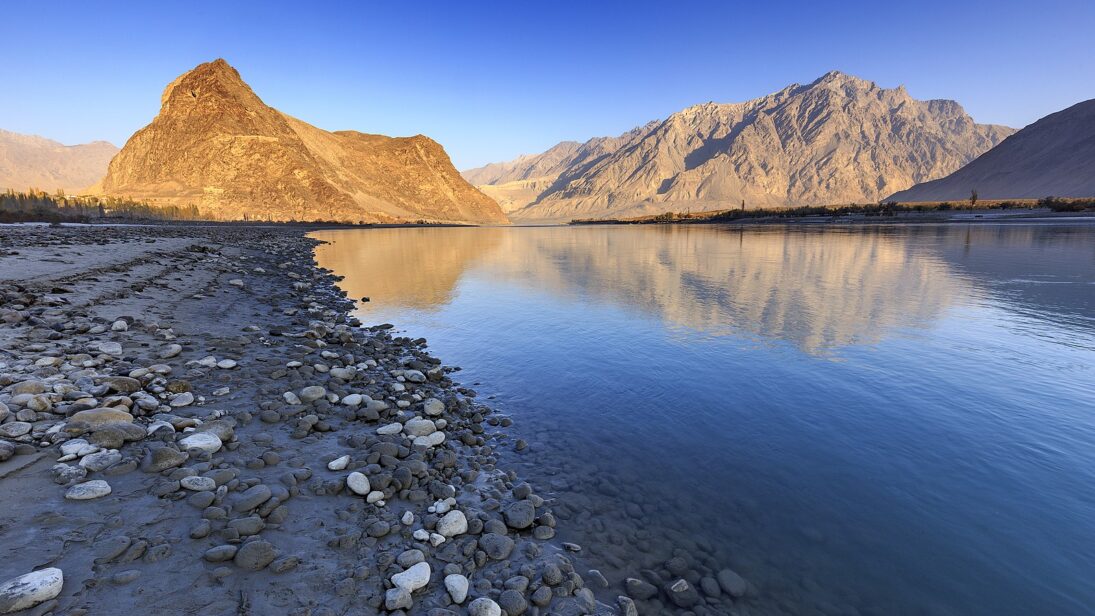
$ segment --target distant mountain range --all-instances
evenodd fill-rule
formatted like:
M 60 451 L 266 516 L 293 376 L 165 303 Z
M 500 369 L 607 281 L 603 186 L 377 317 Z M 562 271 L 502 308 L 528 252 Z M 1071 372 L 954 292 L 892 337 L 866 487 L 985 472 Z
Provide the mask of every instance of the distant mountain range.
M 964 200 L 975 190 L 981 199 L 1029 199 L 1049 196 L 1064 197 L 1095 197 L 1095 98 L 1078 104 L 1045 117 L 1010 136 L 994 148 L 952 174 L 940 179 L 923 183 L 892 195 L 891 199 L 901 202 L 922 202 Z
M 562 221 L 577 218 L 627 217 L 688 210 L 699 211 L 739 207 L 743 200 L 747 208 L 875 202 L 897 191 L 951 173 L 999 143 L 1015 130 L 1004 126 L 976 124 L 957 102 L 945 100 L 917 101 L 902 88 L 884 89 L 869 81 L 833 71 L 807 85 L 793 84 L 775 93 L 743 103 L 697 105 L 614 138 L 597 138 L 582 144 L 563 142 L 542 154 L 465 171 L 463 176 L 500 202 L 514 220 Z
M 159 204 L 198 206 L 204 217 L 233 220 L 330 220 L 352 222 L 436 221 L 478 223 L 503 223 L 508 221 L 496 203 L 466 182 L 455 169 L 442 146 L 425 136 L 398 138 L 347 131 L 327 132 L 267 106 L 228 63 L 220 59 L 200 65 L 172 81 L 162 94 L 160 114 L 147 126 L 136 132 L 112 160 L 103 179 L 92 191 Z
M 33 188 L 50 192 L 61 189 L 72 194 L 86 188 L 102 178 L 112 157 L 119 151 L 117 147 L 105 141 L 97 141 L 86 144 L 69 146 L 38 136 L 20 134 L 0 129 L 0 190 L 9 189 L 23 191 Z

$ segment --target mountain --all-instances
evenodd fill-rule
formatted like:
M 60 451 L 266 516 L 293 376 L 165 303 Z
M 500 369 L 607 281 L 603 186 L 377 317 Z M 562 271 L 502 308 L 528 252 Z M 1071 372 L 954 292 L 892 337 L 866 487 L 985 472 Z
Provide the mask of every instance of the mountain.
M 73 192 L 86 188 L 102 178 L 112 157 L 118 152 L 118 148 L 108 142 L 100 141 L 79 145 L 69 146 L 41 137 L 0 130 L 0 190 L 11 189 L 22 191 L 33 188 L 52 192 L 57 189 Z
M 216 219 L 303 220 L 386 222 L 420 220 L 477 223 L 506 223 L 506 218 L 495 202 L 469 184 L 458 174 L 442 146 L 425 136 L 398 138 L 348 131 L 327 132 L 265 105 L 229 64 L 220 59 L 200 65 L 172 81 L 163 92 L 160 111 L 150 124 L 136 132 L 112 160 L 98 191 L 107 195 L 129 197 L 158 204 L 197 205 L 203 216 Z
M 1095 98 L 1047 116 L 1017 132 L 972 162 L 944 178 L 923 183 L 892 195 L 891 199 L 904 202 L 965 200 L 975 189 L 981 199 L 1030 199 L 1048 196 L 1067 197 L 1095 197 Z
M 616 138 L 593 140 L 582 145 L 562 144 L 545 153 L 463 172 L 466 178 L 500 199 L 509 198 L 513 219 L 544 220 L 638 216 L 673 211 L 738 208 L 743 200 L 749 208 L 875 202 L 887 195 L 926 180 L 942 177 L 984 153 L 1014 131 L 1008 127 L 976 124 L 956 102 L 944 100 L 917 101 L 902 88 L 884 89 L 871 82 L 834 71 L 807 85 L 794 84 L 762 98 L 735 104 L 706 103 L 688 108 Z

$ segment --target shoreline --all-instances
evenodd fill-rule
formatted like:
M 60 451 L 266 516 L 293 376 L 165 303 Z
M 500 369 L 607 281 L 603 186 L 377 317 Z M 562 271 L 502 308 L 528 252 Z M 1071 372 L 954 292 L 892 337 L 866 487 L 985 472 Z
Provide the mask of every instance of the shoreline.
M 607 609 L 576 569 L 566 546 L 555 540 L 553 502 L 498 465 L 494 441 L 508 423 L 447 376 L 451 370 L 425 351 L 425 341 L 391 336 L 387 326 L 364 327 L 351 315 L 354 305 L 337 286 L 337 277 L 315 265 L 311 229 L 177 224 L 145 227 L 3 227 L 0 236 L 13 251 L 0 256 L 0 335 L 0 486 L 24 498 L 8 499 L 0 520 L 8 557 L 2 581 L 54 567 L 64 573 L 62 586 L 37 588 L 41 602 L 24 613 L 92 614 L 133 609 L 164 613 L 287 614 L 394 613 L 437 614 L 600 613 Z M 619 613 L 636 613 L 631 599 L 620 598 Z

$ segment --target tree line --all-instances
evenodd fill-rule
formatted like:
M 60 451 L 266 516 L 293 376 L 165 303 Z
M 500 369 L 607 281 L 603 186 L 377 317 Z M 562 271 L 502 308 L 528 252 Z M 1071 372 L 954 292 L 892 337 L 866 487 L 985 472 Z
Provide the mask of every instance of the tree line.
M 61 191 L 51 194 L 36 189 L 20 192 L 9 190 L 0 194 L 0 222 L 89 222 L 104 219 L 147 220 L 198 220 L 202 217 L 197 206 L 153 205 L 126 198 L 91 196 L 76 196 L 66 195 Z

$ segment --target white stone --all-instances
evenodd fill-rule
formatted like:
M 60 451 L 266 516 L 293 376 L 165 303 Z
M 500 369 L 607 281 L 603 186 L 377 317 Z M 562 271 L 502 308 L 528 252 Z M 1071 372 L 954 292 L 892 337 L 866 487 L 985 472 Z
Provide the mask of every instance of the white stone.
M 373 490 L 368 493 L 366 497 L 366 502 L 371 504 L 380 502 L 384 497 L 383 491 Z
M 119 319 L 112 323 L 111 330 L 119 332 L 126 331 L 130 328 L 126 321 Z
M 382 435 L 392 435 L 400 433 L 403 429 L 403 425 L 397 422 L 377 428 L 377 434 Z
M 238 287 L 243 287 L 244 283 L 242 279 L 231 279 L 228 284 Z
M 436 426 L 431 420 L 422 418 L 415 417 L 407 421 L 403 427 L 403 431 L 409 435 L 417 437 L 422 436 L 426 436 L 436 432 Z
M 170 344 L 162 350 L 159 355 L 159 358 L 163 359 L 167 359 L 175 357 L 179 355 L 183 350 L 181 345 L 177 344 Z
M 107 482 L 102 480 L 92 480 L 72 486 L 65 494 L 65 498 L 71 500 L 89 500 L 98 498 L 111 494 L 111 487 Z
M 392 583 L 396 586 L 411 592 L 428 585 L 432 571 L 429 564 L 425 562 L 421 562 L 414 565 L 403 572 L 393 575 L 391 579 Z
M 444 582 L 445 587 L 454 603 L 459 604 L 463 603 L 467 597 L 469 586 L 469 581 L 465 576 L 458 574 L 452 574 L 445 577 Z
M 301 390 L 298 396 L 301 401 L 308 403 L 318 400 L 325 397 L 327 393 L 325 389 L 321 386 L 308 386 Z
M 213 491 L 217 488 L 215 480 L 209 477 L 195 476 L 189 476 L 181 479 L 180 483 L 183 488 L 194 491 Z
M 185 437 L 179 441 L 179 445 L 185 450 L 193 448 L 201 449 L 210 453 L 214 453 L 220 450 L 222 443 L 220 439 L 214 434 L 207 432 L 201 432 L 199 433 L 193 433 Z
M 412 443 L 416 446 L 432 447 L 437 446 L 444 442 L 445 438 L 445 433 L 441 432 L 435 432 L 427 436 L 416 437 Z
M 302 402 L 298 396 L 293 392 L 286 392 L 283 394 L 283 398 L 287 404 L 292 405 L 301 405 Z
M 401 523 L 406 526 L 410 526 L 413 525 L 415 518 L 414 514 L 409 510 L 404 512 L 401 518 Z
M 444 537 L 448 538 L 465 533 L 468 529 L 468 522 L 464 513 L 458 510 L 453 510 L 443 516 L 436 524 L 436 532 Z
M 485 597 L 479 597 L 470 604 L 468 609 L 471 616 L 501 616 L 501 608 L 496 602 L 489 598 Z
M 333 377 L 345 381 L 350 381 L 356 376 L 356 370 L 351 367 L 336 367 L 330 369 L 329 374 Z
M 201 366 L 211 368 L 217 366 L 217 360 L 215 356 L 209 355 L 196 362 Z
M 430 533 L 430 543 L 435 547 L 439 546 L 447 540 L 444 536 L 437 533 Z
M 170 406 L 178 408 L 188 406 L 194 402 L 194 395 L 190 392 L 186 392 L 175 395 L 169 402 Z
M 419 541 L 424 541 L 428 540 L 430 536 L 429 532 L 423 529 L 419 529 L 414 531 L 413 538 Z
M 47 568 L 28 573 L 0 584 L 0 614 L 7 614 L 27 609 L 54 598 L 60 594 L 63 586 L 63 574 L 61 569 L 55 568 Z
M 415 383 L 422 383 L 426 381 L 426 377 L 421 371 L 415 370 L 406 370 L 403 375 L 406 380 Z
M 341 403 L 348 406 L 359 406 L 363 401 L 363 395 L 354 393 L 356 394 L 350 394 L 342 398 Z
M 364 496 L 369 494 L 371 490 L 370 482 L 367 476 L 362 473 L 356 471 L 349 474 L 346 481 L 347 485 L 352 492 L 359 495 Z
M 350 455 L 343 455 L 331 461 L 326 465 L 329 470 L 336 471 L 344 470 L 349 464 L 351 458 Z
M 442 414 L 445 409 L 444 403 L 438 399 L 432 397 L 425 400 L 423 407 L 425 413 L 430 416 L 437 416 Z
M 105 354 L 118 356 L 122 354 L 122 347 L 120 343 L 107 341 L 98 341 L 93 346 L 100 352 Z
M 223 369 L 231 369 L 237 367 L 237 361 L 230 359 L 223 359 L 216 363 L 218 368 Z
M 75 455 L 84 447 L 88 446 L 89 442 L 84 439 L 72 439 L 61 444 L 60 449 L 63 455 Z

